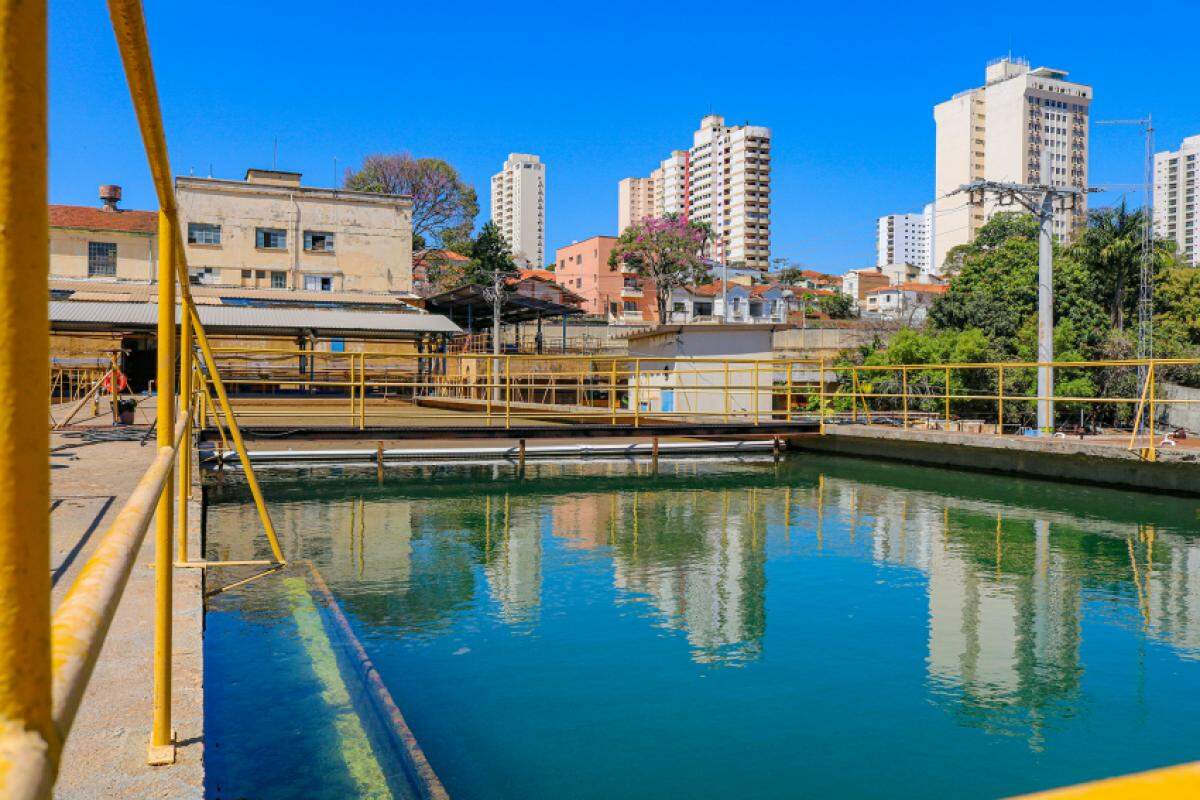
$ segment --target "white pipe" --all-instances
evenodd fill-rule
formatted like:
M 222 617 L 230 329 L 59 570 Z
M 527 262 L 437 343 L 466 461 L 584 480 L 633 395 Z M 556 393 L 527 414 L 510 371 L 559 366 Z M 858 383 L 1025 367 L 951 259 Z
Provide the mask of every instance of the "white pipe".
M 471 458 L 516 459 L 519 455 L 519 446 L 487 447 L 402 448 L 384 449 L 383 454 L 385 461 L 402 461 L 422 459 L 452 459 Z M 653 454 L 653 443 L 533 445 L 525 448 L 526 458 L 572 456 L 641 456 Z M 375 461 L 378 457 L 378 449 L 349 450 L 292 450 L 250 451 L 248 455 L 252 463 L 273 461 Z M 659 454 L 675 454 L 737 452 L 772 450 L 773 440 L 740 440 L 709 442 L 664 442 L 659 444 Z M 236 460 L 236 451 L 218 451 L 216 455 L 219 461 Z

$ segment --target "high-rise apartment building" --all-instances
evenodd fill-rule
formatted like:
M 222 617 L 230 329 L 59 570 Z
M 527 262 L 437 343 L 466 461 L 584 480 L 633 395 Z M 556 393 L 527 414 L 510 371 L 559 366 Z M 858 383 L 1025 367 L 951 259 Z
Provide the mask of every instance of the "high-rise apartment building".
M 1200 248 L 1197 244 L 1197 213 L 1200 209 L 1200 135 L 1184 138 L 1178 151 L 1156 152 L 1154 167 L 1154 229 L 1157 236 L 1175 241 L 1182 263 L 1200 267 Z
M 544 264 L 545 246 L 545 166 L 536 155 L 511 153 L 501 171 L 492 176 L 491 191 L 491 219 L 500 229 L 511 249 L 514 259 L 518 264 L 531 267 L 540 267 Z
M 905 264 L 917 267 L 924 272 L 930 271 L 929 230 L 928 226 L 932 215 L 911 213 L 912 214 L 896 214 L 879 217 L 877 221 L 877 266 L 883 267 L 894 264 Z
M 949 194 L 963 185 L 979 179 L 1020 183 L 1048 183 L 1055 186 L 1086 188 L 1088 179 L 1089 115 L 1092 87 L 1066 80 L 1067 72 L 1043 67 L 1031 69 L 1028 61 L 1006 57 L 987 64 L 984 86 L 965 91 L 933 107 L 936 124 L 935 232 L 932 269 L 939 272 L 950 248 L 970 242 L 991 214 L 1013 207 L 999 207 L 994 195 L 975 205 L 965 194 Z M 1074 206 L 1056 210 L 1053 231 L 1057 239 L 1069 239 L 1086 221 L 1086 199 L 1081 196 Z
M 654 216 L 655 194 L 655 182 L 653 176 L 646 178 L 629 177 L 619 181 L 618 206 L 618 234 L 633 224 Z
M 707 223 L 714 232 L 708 255 L 720 261 L 765 270 L 769 267 L 770 239 L 770 129 L 758 126 L 726 126 L 723 117 L 712 115 L 703 118 L 689 150 L 674 151 L 646 178 L 625 179 L 619 183 L 619 230 L 641 220 L 631 212 L 643 191 L 653 196 L 650 216 L 660 217 L 674 212 L 688 219 Z

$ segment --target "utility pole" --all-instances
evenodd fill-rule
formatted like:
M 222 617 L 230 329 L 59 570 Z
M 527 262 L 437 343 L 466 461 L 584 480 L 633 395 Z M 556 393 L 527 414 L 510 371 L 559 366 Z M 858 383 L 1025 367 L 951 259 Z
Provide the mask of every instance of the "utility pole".
M 1039 177 L 1041 183 L 1031 184 L 985 180 L 970 182 L 949 194 L 968 193 L 970 205 L 982 205 L 988 195 L 996 196 L 998 206 L 1020 205 L 1039 221 L 1038 330 L 1037 426 L 1041 436 L 1050 436 L 1054 433 L 1053 370 L 1051 363 L 1054 357 L 1053 342 L 1053 219 L 1056 208 L 1072 210 L 1089 189 L 1055 184 L 1051 176 L 1051 154 L 1049 147 L 1043 147 Z

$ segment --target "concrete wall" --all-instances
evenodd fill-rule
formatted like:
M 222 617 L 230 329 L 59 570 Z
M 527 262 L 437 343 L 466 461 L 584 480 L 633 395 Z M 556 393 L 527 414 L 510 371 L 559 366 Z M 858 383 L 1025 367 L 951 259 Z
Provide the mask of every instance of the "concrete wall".
M 331 291 L 412 291 L 412 240 L 411 201 L 402 197 L 250 182 L 181 177 L 175 182 L 183 235 L 186 242 L 189 222 L 220 225 L 221 244 L 186 244 L 189 267 L 193 272 L 206 267 L 214 270 L 214 280 L 222 285 L 270 288 L 272 272 L 286 272 L 287 289 L 304 289 L 306 276 L 331 278 Z M 256 247 L 256 228 L 282 228 L 287 235 L 286 249 L 270 250 Z M 333 233 L 334 251 L 305 251 L 304 232 Z
M 1171 459 L 1168 453 L 1162 454 L 1165 460 L 1146 462 L 1121 447 L 1098 445 L 1059 440 L 1046 441 L 923 431 L 909 431 L 861 426 L 827 426 L 827 435 L 799 437 L 790 440 L 790 446 L 796 449 L 875 459 L 884 459 L 985 472 L 1004 473 L 1027 477 L 1194 496 L 1200 496 L 1200 462 Z
M 1163 409 L 1162 421 L 1172 428 L 1184 428 L 1195 434 L 1200 434 L 1200 390 L 1166 382 L 1158 382 L 1156 386 L 1158 398 L 1164 400 L 1191 401 L 1187 403 L 1176 403 L 1164 404 L 1158 407 Z
M 872 331 L 863 329 L 843 328 L 810 328 L 806 329 L 792 329 L 776 331 L 774 335 L 774 351 L 779 352 L 794 353 L 801 357 L 810 357 L 831 356 L 845 349 L 869 343 L 874 335 Z
M 93 231 L 69 228 L 51 228 L 49 232 L 50 242 L 50 276 L 58 278 L 88 278 L 88 242 L 116 243 L 117 247 L 117 268 L 115 277 L 106 277 L 110 280 L 150 281 L 156 277 L 157 244 L 155 235 L 140 233 L 116 231 Z

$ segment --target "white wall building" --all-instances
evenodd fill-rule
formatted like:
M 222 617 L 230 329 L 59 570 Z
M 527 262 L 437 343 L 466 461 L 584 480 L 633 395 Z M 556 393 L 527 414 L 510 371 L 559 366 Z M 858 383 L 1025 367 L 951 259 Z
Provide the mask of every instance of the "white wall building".
M 509 245 L 517 263 L 529 267 L 542 267 L 545 262 L 545 166 L 536 155 L 511 153 L 501 170 L 491 178 L 491 219 L 500 229 Z
M 923 271 L 929 271 L 931 261 L 929 249 L 928 221 L 926 214 L 895 214 L 879 217 L 877 221 L 877 265 L 882 267 L 894 264 L 904 264 L 913 266 Z
M 949 249 L 970 242 L 991 214 L 1013 207 L 998 207 L 994 197 L 973 205 L 965 194 L 950 194 L 963 185 L 978 179 L 1087 188 L 1089 117 L 1092 87 L 1066 80 L 1067 72 L 1043 67 L 1032 69 L 1027 61 L 1009 57 L 995 60 L 987 65 L 984 86 L 965 91 L 933 107 L 936 126 L 935 202 L 936 228 L 932 253 L 932 270 L 940 272 Z M 1086 221 L 1086 200 L 1082 198 L 1073 208 L 1063 208 L 1055 213 L 1053 232 L 1058 239 L 1069 239 Z M 1043 151 L 1047 156 L 1048 173 L 1042 175 Z
M 749 285 L 730 283 L 727 291 L 723 291 L 721 282 L 708 285 L 676 288 L 672 292 L 668 315 L 670 323 L 724 322 L 742 324 L 772 323 L 779 324 L 786 323 L 792 294 L 778 285 Z
M 1200 208 L 1200 172 L 1197 163 L 1200 159 L 1200 135 L 1184 138 L 1179 150 L 1155 153 L 1154 176 L 1154 229 L 1157 236 L 1175 241 L 1182 263 L 1200 267 L 1200 248 L 1197 244 L 1197 212 Z

